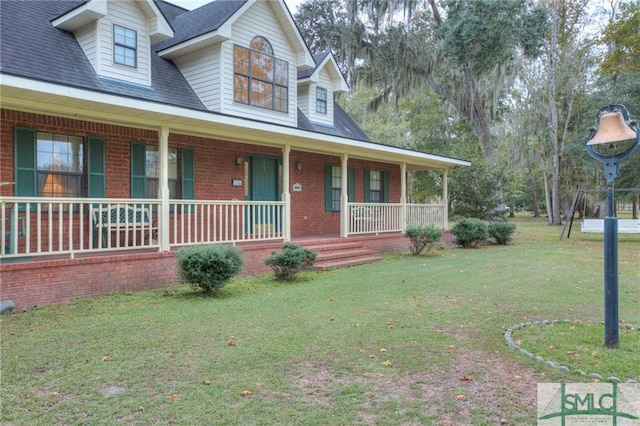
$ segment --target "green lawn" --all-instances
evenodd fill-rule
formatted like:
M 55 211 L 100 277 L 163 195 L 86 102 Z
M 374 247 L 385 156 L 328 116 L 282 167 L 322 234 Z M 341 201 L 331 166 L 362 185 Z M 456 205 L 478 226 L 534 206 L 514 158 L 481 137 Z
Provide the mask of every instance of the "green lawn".
M 204 298 L 185 286 L 132 294 L 118 294 L 1 316 L 1 423 L 9 425 L 98 424 L 209 424 L 232 425 L 267 424 L 333 425 L 370 424 L 534 424 L 536 420 L 536 383 L 589 381 L 584 376 L 556 371 L 508 348 L 503 335 L 508 326 L 527 321 L 566 319 L 584 322 L 542 327 L 525 327 L 511 336 L 525 349 L 576 369 L 624 379 L 640 379 L 640 333 L 637 328 L 621 332 L 619 349 L 605 349 L 602 326 L 603 308 L 602 234 L 581 234 L 575 226 L 570 239 L 559 241 L 560 228 L 546 226 L 543 220 L 515 219 L 518 228 L 512 245 L 465 250 L 453 248 L 414 257 L 407 252 L 387 256 L 381 263 L 328 272 L 306 274 L 294 283 L 278 284 L 268 276 L 233 281 L 219 298 Z M 640 235 L 619 235 L 620 317 L 626 324 L 640 325 Z

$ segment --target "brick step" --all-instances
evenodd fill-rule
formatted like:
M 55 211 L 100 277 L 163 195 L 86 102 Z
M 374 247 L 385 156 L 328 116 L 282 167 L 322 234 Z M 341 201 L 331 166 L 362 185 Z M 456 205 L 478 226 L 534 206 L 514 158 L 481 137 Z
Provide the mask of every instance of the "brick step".
M 344 259 L 356 257 L 365 257 L 373 255 L 372 251 L 361 248 L 355 249 L 338 249 L 322 251 L 317 251 L 316 262 L 323 262 L 335 259 Z
M 306 244 L 302 243 L 301 245 L 308 249 L 312 250 L 319 254 L 319 253 L 323 252 L 339 250 L 354 250 L 363 248 L 363 242 L 329 242 L 325 243 L 321 242 L 313 243 Z
M 314 269 L 323 271 L 333 269 L 344 268 L 359 265 L 373 263 L 378 262 L 383 260 L 381 256 L 371 255 L 367 256 L 354 257 L 346 259 L 340 260 L 332 260 L 317 262 L 314 265 Z
M 307 248 L 316 252 L 317 257 L 313 268 L 317 270 L 324 270 L 340 268 L 381 261 L 383 258 L 377 255 L 372 251 L 364 248 L 364 242 L 360 241 L 317 241 L 302 245 Z

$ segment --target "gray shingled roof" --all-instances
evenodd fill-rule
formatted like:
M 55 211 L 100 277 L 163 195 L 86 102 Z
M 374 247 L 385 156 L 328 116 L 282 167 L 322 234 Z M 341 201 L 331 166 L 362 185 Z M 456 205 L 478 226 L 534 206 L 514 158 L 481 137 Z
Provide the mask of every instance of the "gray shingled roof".
M 152 87 L 123 82 L 115 79 L 98 76 L 72 33 L 53 27 L 51 21 L 78 6 L 83 1 L 36 1 L 0 0 L 0 19 L 1 37 L 0 64 L 2 73 L 10 74 L 42 81 L 106 93 L 130 97 L 190 108 L 205 109 L 200 101 L 173 62 L 165 60 L 153 53 L 151 58 L 152 74 Z
M 72 33 L 53 27 L 51 21 L 83 4 L 86 0 L 0 0 L 0 72 L 7 75 L 13 75 L 55 84 L 193 109 L 207 111 L 204 106 L 173 62 L 159 57 L 153 50 L 151 55 L 152 79 L 151 87 L 126 82 L 97 75 Z M 246 0 L 219 0 L 189 12 L 184 9 L 161 0 L 154 0 L 164 16 L 174 29 L 176 38 L 154 46 L 154 50 L 167 47 L 216 29 L 242 7 Z M 340 106 L 334 104 L 334 126 L 311 123 L 302 112 L 298 109 L 298 127 L 302 130 L 365 141 L 371 141 Z M 316 56 L 321 62 L 328 52 Z
M 313 57 L 316 67 L 312 69 L 303 70 L 298 72 L 297 75 L 298 79 L 301 79 L 310 77 L 317 69 L 317 68 L 322 62 L 330 53 L 330 51 L 326 51 L 324 52 L 313 56 Z
M 371 142 L 369 138 L 358 126 L 351 118 L 341 107 L 336 101 L 333 105 L 334 117 L 334 126 L 312 122 L 308 119 L 300 109 L 298 109 L 298 128 L 304 130 L 325 134 L 353 139 L 356 140 Z
M 192 11 L 181 14 L 170 22 L 175 32 L 173 38 L 153 46 L 155 51 L 160 51 L 205 34 L 217 30 L 221 26 L 247 2 L 247 0 L 219 0 L 204 5 Z

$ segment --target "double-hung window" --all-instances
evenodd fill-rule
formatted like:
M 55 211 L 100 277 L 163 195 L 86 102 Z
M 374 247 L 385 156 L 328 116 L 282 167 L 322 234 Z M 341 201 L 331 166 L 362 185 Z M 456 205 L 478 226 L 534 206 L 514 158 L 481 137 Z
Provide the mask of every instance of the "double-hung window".
M 365 169 L 364 184 L 365 194 L 365 202 L 378 203 L 385 203 L 389 202 L 389 175 L 388 171 L 374 170 Z
M 369 176 L 369 201 L 374 203 L 378 203 L 382 201 L 382 176 L 380 171 L 375 170 L 371 170 Z
M 342 171 L 341 167 L 330 164 L 325 164 L 325 211 L 330 212 L 338 212 L 341 210 L 340 205 L 341 201 L 342 181 Z M 355 201 L 355 169 L 349 167 L 348 172 L 348 183 L 347 187 L 348 191 L 348 200 L 352 202 Z
M 84 180 L 84 146 L 82 137 L 41 132 L 37 132 L 37 195 L 41 197 L 71 197 L 76 198 L 83 196 Z
M 131 198 L 143 198 L 156 199 L 160 198 L 159 192 L 160 180 L 160 159 L 158 147 L 153 145 L 149 145 L 139 142 L 132 142 L 131 147 Z M 187 148 L 179 149 L 168 147 L 168 167 L 167 171 L 168 177 L 169 199 L 194 199 L 194 162 L 193 149 Z M 178 158 L 179 152 L 181 156 L 180 171 Z M 180 172 L 182 177 L 180 182 Z
M 331 170 L 332 172 L 332 178 L 331 176 L 332 184 L 331 192 L 332 194 L 331 198 L 332 204 L 332 211 L 340 211 L 341 186 L 341 168 L 337 166 L 332 166 Z
M 240 103 L 288 113 L 289 66 L 288 62 L 275 57 L 270 43 L 264 37 L 254 37 L 249 49 L 238 45 L 234 45 L 234 101 Z
M 16 196 L 74 198 L 87 196 L 93 198 L 101 198 L 105 196 L 105 140 L 97 136 L 83 136 L 61 134 L 39 131 L 32 128 L 14 127 L 15 177 L 14 193 Z
M 327 89 L 319 87 L 317 88 L 316 89 L 316 112 L 322 114 L 327 114 Z
M 137 31 L 117 25 L 113 25 L 114 58 L 114 62 L 123 65 L 135 68 L 137 65 Z

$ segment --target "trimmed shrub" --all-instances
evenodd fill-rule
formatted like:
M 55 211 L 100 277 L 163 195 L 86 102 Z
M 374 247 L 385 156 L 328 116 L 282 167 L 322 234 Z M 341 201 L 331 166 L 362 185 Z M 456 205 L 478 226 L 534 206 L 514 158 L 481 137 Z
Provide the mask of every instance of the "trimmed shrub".
M 464 218 L 452 228 L 452 234 L 459 245 L 465 248 L 473 248 L 484 242 L 488 239 L 488 223 L 474 218 Z
M 241 251 L 232 245 L 197 245 L 180 249 L 176 254 L 177 262 L 181 278 L 194 289 L 200 288 L 206 293 L 212 293 L 220 289 L 233 277 L 241 270 L 243 264 Z
M 516 225 L 511 223 L 503 222 L 497 223 L 492 223 L 488 225 L 488 234 L 490 238 L 495 238 L 497 244 L 502 245 L 506 245 L 512 239 L 512 235 L 516 229 Z
M 270 257 L 265 260 L 265 264 L 271 267 L 274 272 L 275 276 L 278 280 L 290 280 L 296 274 L 302 270 L 310 268 L 315 261 L 317 254 L 313 251 L 297 245 L 289 243 L 285 243 L 282 247 L 282 253 L 273 252 Z
M 424 224 L 409 224 L 405 231 L 405 236 L 410 239 L 410 251 L 415 256 L 419 255 L 427 247 L 427 252 L 431 250 L 434 244 L 439 241 L 442 235 L 442 231 L 431 224 L 430 225 Z

